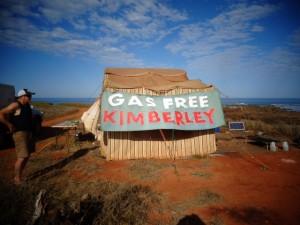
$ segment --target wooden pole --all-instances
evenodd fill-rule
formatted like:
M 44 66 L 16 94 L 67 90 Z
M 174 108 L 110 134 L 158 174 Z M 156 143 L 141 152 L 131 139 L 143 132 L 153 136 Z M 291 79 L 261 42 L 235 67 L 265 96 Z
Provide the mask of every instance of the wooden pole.
M 167 142 L 165 141 L 167 141 L 165 136 L 161 128 L 160 130 L 159 130 L 162 137 L 164 141 L 164 143 L 166 147 L 166 149 L 168 149 L 170 157 L 174 159 L 175 161 L 175 154 L 172 154 L 171 150 L 167 144 Z

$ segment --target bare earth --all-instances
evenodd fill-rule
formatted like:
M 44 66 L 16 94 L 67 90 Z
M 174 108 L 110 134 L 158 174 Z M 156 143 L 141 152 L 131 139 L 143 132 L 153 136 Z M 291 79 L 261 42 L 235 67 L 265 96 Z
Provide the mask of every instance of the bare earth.
M 281 151 L 271 153 L 263 146 L 259 146 L 248 143 L 243 139 L 235 138 L 228 140 L 217 140 L 218 152 L 207 158 L 201 159 L 196 157 L 186 160 L 143 160 L 107 161 L 101 157 L 94 143 L 87 142 L 78 147 L 75 143 L 69 151 L 64 147 L 53 150 L 54 142 L 54 137 L 49 137 L 37 143 L 37 152 L 33 154 L 26 171 L 28 177 L 36 175 L 30 182 L 34 185 L 40 185 L 47 189 L 47 185 L 59 187 L 64 193 L 59 195 L 67 200 L 74 199 L 87 192 L 91 194 L 97 190 L 97 182 L 107 180 L 119 183 L 126 183 L 148 185 L 154 191 L 161 194 L 163 214 L 159 220 L 163 221 L 162 224 L 177 224 L 180 219 L 187 215 L 195 214 L 206 224 L 217 225 L 234 224 L 241 224 L 260 225 L 264 224 L 283 225 L 298 225 L 300 220 L 300 150 L 293 145 L 288 153 Z M 0 150 L 0 159 L 1 179 L 11 183 L 13 175 L 13 165 L 15 158 L 14 149 Z M 78 119 L 86 108 L 81 108 L 78 112 L 43 122 L 46 127 L 68 119 Z M 59 140 L 60 145 L 66 144 L 63 135 Z
M 54 118 L 43 121 L 42 127 L 48 127 L 57 124 L 66 120 L 71 120 L 80 119 L 81 115 L 87 110 L 87 107 L 81 107 L 83 108 L 78 108 L 78 110 L 69 114 L 64 115 L 59 117 Z

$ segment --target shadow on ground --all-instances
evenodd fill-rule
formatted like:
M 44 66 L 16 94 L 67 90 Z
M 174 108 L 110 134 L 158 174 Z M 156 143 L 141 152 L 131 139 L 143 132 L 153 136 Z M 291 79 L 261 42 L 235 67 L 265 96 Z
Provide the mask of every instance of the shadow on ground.
M 280 218 L 278 214 L 270 210 L 265 208 L 249 207 L 244 207 L 242 208 L 231 208 L 215 209 L 215 214 L 223 213 L 227 214 L 235 220 L 243 224 L 255 225 L 260 224 L 269 224 L 278 225 L 285 224 L 283 220 Z
M 65 132 L 65 130 L 61 128 L 46 127 L 42 127 L 41 131 L 37 136 L 38 140 L 42 140 L 61 135 Z
M 67 165 L 71 162 L 87 154 L 90 150 L 93 150 L 98 147 L 93 147 L 89 148 L 81 149 L 64 159 L 52 165 L 46 167 L 33 173 L 29 175 L 27 179 L 30 180 L 32 180 L 49 173 L 53 171 L 54 170 L 61 169 Z
M 205 223 L 195 214 L 190 214 L 192 215 L 188 215 L 182 218 L 178 221 L 177 225 L 205 225 Z

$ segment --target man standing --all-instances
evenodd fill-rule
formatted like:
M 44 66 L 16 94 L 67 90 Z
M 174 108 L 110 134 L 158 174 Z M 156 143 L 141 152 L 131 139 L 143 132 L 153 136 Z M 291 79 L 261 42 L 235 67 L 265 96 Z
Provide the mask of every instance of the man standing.
M 25 89 L 21 89 L 17 94 L 16 101 L 1 110 L 0 111 L 0 122 L 4 123 L 8 127 L 9 131 L 13 134 L 13 140 L 14 140 L 17 159 L 15 163 L 15 174 L 14 181 L 17 185 L 21 184 L 22 180 L 22 174 L 25 167 L 31 154 L 34 150 L 34 143 L 32 133 L 32 110 L 30 104 L 32 95 L 36 94 Z

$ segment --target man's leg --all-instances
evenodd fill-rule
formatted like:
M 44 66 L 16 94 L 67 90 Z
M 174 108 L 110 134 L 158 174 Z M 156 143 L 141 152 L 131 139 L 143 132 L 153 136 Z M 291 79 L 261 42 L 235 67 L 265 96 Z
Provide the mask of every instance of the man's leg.
M 24 169 L 29 159 L 29 157 L 26 157 L 21 165 L 20 177 L 22 178 Z
M 16 184 L 18 184 L 22 182 L 22 175 L 25 167 L 28 161 L 29 157 L 25 157 L 27 158 L 17 158 L 17 160 L 15 164 L 15 179 L 14 179 Z
M 16 162 L 15 163 L 15 175 L 14 180 L 15 184 L 20 184 L 22 182 L 21 178 L 22 172 L 24 168 L 23 163 L 24 165 L 25 158 L 17 158 Z
M 34 145 L 31 145 L 31 138 L 29 133 L 28 132 L 20 131 L 21 132 L 16 132 L 14 135 L 15 146 L 17 157 L 17 159 L 15 165 L 15 175 L 14 180 L 16 184 L 20 184 L 22 181 L 22 175 L 25 167 L 27 163 L 30 156 L 30 153 Z

